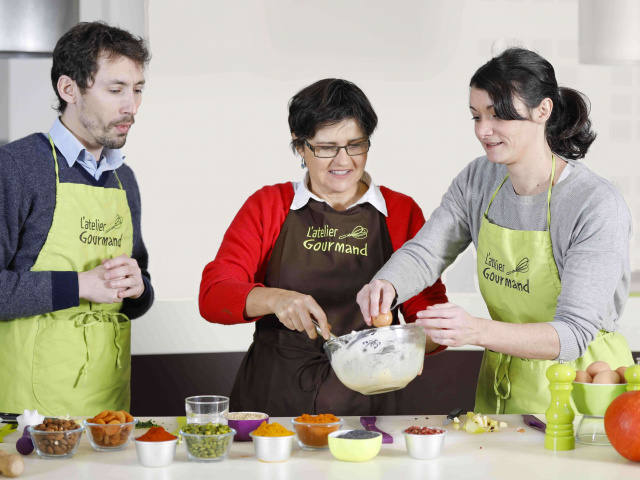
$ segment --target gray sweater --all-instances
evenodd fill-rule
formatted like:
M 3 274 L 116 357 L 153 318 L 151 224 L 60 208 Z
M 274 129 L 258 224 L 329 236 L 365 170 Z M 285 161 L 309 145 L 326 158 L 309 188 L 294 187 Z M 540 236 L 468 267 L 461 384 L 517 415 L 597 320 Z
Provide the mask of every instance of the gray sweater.
M 42 134 L 34 134 L 0 147 L 0 321 L 47 313 L 79 305 L 78 273 L 72 271 L 32 272 L 32 268 L 43 246 L 52 223 L 56 199 L 56 185 L 54 161 L 48 138 Z M 133 171 L 124 163 L 118 170 L 117 174 L 126 193 L 132 217 L 133 229 L 133 246 L 132 257 L 136 259 L 142 271 L 145 291 L 138 299 L 124 298 L 121 312 L 131 319 L 140 317 L 152 306 L 154 294 L 148 270 L 148 254 L 141 235 L 141 202 L 137 183 Z M 60 181 L 64 183 L 75 183 L 104 188 L 120 188 L 112 171 L 104 172 L 97 181 L 77 162 L 70 168 L 61 153 L 57 151 Z
M 622 196 L 611 183 L 593 172 L 581 163 L 570 161 L 575 167 L 565 179 L 553 187 L 551 199 L 551 240 L 562 286 L 552 326 L 557 330 L 561 345 L 559 358 L 570 361 L 580 357 L 600 330 L 615 331 L 617 321 L 623 311 L 630 289 L 630 240 L 632 233 L 631 216 Z M 395 286 L 400 304 L 433 283 L 471 242 L 477 247 L 481 219 L 493 193 L 507 174 L 507 166 L 490 163 L 485 156 L 474 160 L 455 178 L 438 207 L 416 236 L 395 253 L 374 278 L 387 280 Z M 517 196 L 508 178 L 498 193 L 488 215 L 490 222 L 514 230 L 546 230 L 546 209 L 547 191 L 533 196 Z

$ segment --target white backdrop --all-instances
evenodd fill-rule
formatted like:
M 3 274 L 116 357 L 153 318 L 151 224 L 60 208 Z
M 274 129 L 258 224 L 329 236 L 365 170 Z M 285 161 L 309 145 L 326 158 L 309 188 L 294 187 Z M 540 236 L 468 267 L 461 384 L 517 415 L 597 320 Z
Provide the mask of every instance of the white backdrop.
M 133 348 L 136 353 L 225 350 L 229 344 L 236 350 L 247 344 L 252 328 L 207 326 L 194 308 L 203 267 L 214 257 L 227 226 L 246 198 L 263 185 L 301 179 L 299 163 L 289 148 L 287 101 L 301 88 L 323 77 L 342 77 L 357 83 L 369 97 L 381 120 L 374 135 L 367 168 L 376 182 L 413 196 L 428 217 L 453 178 L 470 160 L 484 153 L 475 138 L 468 108 L 468 81 L 475 70 L 490 58 L 492 49 L 515 44 L 535 49 L 554 65 L 559 83 L 581 90 L 591 98 L 593 124 L 599 135 L 586 160 L 587 166 L 616 183 L 627 200 L 636 225 L 640 219 L 640 67 L 609 67 L 577 64 L 577 0 L 320 0 L 180 0 L 149 0 L 148 25 L 152 54 L 142 105 L 125 148 L 128 163 L 135 169 L 143 198 L 143 233 L 150 255 L 150 269 L 159 302 L 150 315 L 136 322 Z M 54 117 L 52 92 L 47 93 L 49 60 L 38 59 L 30 61 L 11 60 L 10 81 L 20 85 L 28 75 L 30 87 L 12 94 L 10 140 L 49 127 Z M 475 290 L 473 254 L 470 250 L 444 278 L 455 301 L 468 302 L 474 314 L 484 314 Z M 634 333 L 640 303 L 631 298 L 624 319 Z M 640 276 L 640 234 L 632 240 L 632 268 Z M 171 327 L 173 335 L 159 335 L 157 344 L 149 340 L 177 320 L 182 328 Z M 183 313 L 176 314 L 170 302 L 184 306 Z
M 468 82 L 474 71 L 491 57 L 491 47 L 514 42 L 537 50 L 555 65 L 559 82 L 584 91 L 592 100 L 594 125 L 599 135 L 586 161 L 591 168 L 620 185 L 637 223 L 640 216 L 640 167 L 637 154 L 640 143 L 640 68 L 578 65 L 577 60 L 577 2 L 573 0 L 380 1 L 364 0 L 241 0 L 236 2 L 152 0 L 149 6 L 149 29 L 153 56 L 143 103 L 126 148 L 129 163 L 135 168 L 142 189 L 144 236 L 150 250 L 154 280 L 159 299 L 193 299 L 197 294 L 202 267 L 214 257 L 223 234 L 239 207 L 250 194 L 264 185 L 301 178 L 299 162 L 290 151 L 286 102 L 301 88 L 323 77 L 342 77 L 355 82 L 367 93 L 380 118 L 367 165 L 376 182 L 414 196 L 428 218 L 452 179 L 469 161 L 483 153 L 473 133 L 468 106 Z M 634 237 L 633 268 L 640 271 L 640 236 Z

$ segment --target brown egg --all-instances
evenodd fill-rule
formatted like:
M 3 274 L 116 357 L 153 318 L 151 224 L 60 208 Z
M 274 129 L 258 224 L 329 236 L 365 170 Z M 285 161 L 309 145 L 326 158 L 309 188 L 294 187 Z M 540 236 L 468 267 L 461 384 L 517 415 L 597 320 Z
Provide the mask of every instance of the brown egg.
M 374 318 L 372 322 L 374 326 L 378 328 L 383 327 L 390 326 L 393 320 L 393 316 L 391 312 L 386 312 L 388 313 L 382 313 L 378 316 Z
M 622 366 L 614 370 L 618 373 L 620 380 L 619 384 L 620 383 L 627 383 L 625 378 L 624 376 L 625 372 L 628 367 L 624 366 Z
M 604 370 L 597 373 L 593 379 L 593 384 L 619 384 L 619 377 L 617 371 L 608 370 Z
M 611 370 L 611 367 L 606 362 L 600 361 L 596 361 L 591 364 L 587 367 L 586 372 L 589 373 L 595 380 L 595 376 L 601 371 L 606 370 Z
M 576 377 L 574 381 L 580 383 L 592 383 L 593 380 L 590 374 L 589 374 L 585 371 L 578 370 L 577 372 L 576 370 Z

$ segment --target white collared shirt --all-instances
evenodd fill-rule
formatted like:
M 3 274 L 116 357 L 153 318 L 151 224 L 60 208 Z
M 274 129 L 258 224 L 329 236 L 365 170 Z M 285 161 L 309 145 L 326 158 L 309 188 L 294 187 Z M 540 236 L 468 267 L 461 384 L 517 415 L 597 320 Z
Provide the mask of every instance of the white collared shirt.
M 113 149 L 103 148 L 99 164 L 91 153 L 89 153 L 76 137 L 63 125 L 59 118 L 56 118 L 53 125 L 48 133 L 52 139 L 55 145 L 62 154 L 70 167 L 77 161 L 89 174 L 97 180 L 99 180 L 103 172 L 116 169 L 121 166 L 125 158 L 120 149 Z
M 369 203 L 386 217 L 388 214 L 385 200 L 378 186 L 374 184 L 369 174 L 365 171 L 360 181 L 364 182 L 369 188 L 361 198 L 347 208 L 348 209 L 360 204 Z M 312 193 L 308 187 L 310 179 L 307 170 L 302 182 L 292 182 L 295 194 L 290 209 L 297 210 L 307 205 L 310 198 L 320 202 L 329 203 Z

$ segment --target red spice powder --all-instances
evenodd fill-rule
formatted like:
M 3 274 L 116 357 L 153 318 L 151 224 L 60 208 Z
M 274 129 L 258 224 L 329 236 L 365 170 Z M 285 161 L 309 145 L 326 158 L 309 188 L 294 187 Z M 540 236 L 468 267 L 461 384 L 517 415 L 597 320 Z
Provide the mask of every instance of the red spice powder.
M 153 442 L 168 441 L 176 439 L 177 437 L 169 433 L 162 427 L 158 426 L 159 427 L 151 427 L 147 433 L 135 439 L 138 441 Z

